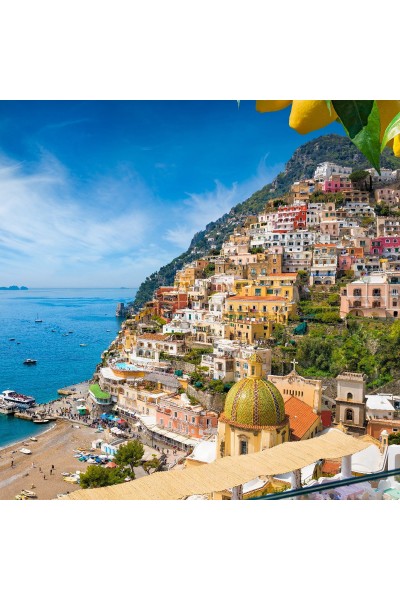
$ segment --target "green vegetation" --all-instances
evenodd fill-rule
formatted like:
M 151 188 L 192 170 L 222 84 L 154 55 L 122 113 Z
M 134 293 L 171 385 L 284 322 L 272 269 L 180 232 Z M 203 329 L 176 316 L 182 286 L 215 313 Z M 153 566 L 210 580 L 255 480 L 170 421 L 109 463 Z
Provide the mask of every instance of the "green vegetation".
M 148 475 L 150 475 L 150 471 L 153 470 L 153 472 L 159 470 L 161 465 L 160 460 L 155 456 L 157 455 L 153 454 L 151 459 L 143 463 L 143 468 Z
M 192 348 L 183 358 L 184 361 L 190 363 L 194 365 L 200 365 L 202 355 L 212 353 L 214 348 L 210 348 L 206 347 L 204 348 Z
M 347 323 L 336 326 L 321 324 L 312 324 L 309 328 L 309 334 L 298 340 L 296 351 L 296 358 L 299 362 L 299 371 L 303 376 L 314 377 L 334 377 L 343 371 L 354 371 L 363 372 L 367 375 L 368 381 L 367 385 L 370 390 L 381 386 L 399 376 L 400 336 L 400 321 L 389 323 L 371 319 L 348 318 Z
M 80 475 L 80 485 L 83 489 L 92 488 L 104 487 L 124 482 L 125 479 L 128 474 L 125 469 L 117 468 L 108 468 L 98 465 L 90 465 L 85 472 Z
M 400 445 L 400 432 L 396 433 L 389 434 L 388 439 L 388 444 L 391 445 Z
M 350 174 L 349 178 L 352 183 L 358 183 L 365 180 L 366 178 L 370 176 L 369 172 L 368 172 L 364 170 L 355 170 Z
M 130 475 L 133 479 L 135 476 L 133 468 L 139 466 L 144 453 L 143 443 L 136 439 L 125 444 L 120 446 L 115 456 L 115 462 L 121 467 L 129 467 L 131 472 Z
M 205 278 L 209 278 L 211 276 L 215 273 L 215 263 L 210 263 L 205 267 L 204 272 L 204 276 Z

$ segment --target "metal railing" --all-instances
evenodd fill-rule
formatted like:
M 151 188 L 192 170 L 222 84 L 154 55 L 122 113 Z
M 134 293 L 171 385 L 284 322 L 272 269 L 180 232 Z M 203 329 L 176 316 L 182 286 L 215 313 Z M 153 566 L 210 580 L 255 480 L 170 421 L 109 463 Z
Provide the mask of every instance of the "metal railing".
M 251 498 L 249 500 L 278 500 L 294 498 L 301 496 L 305 496 L 316 493 L 360 483 L 379 480 L 383 480 L 393 476 L 400 476 L 400 468 L 375 473 L 341 480 L 336 480 L 324 483 L 297 489 Z

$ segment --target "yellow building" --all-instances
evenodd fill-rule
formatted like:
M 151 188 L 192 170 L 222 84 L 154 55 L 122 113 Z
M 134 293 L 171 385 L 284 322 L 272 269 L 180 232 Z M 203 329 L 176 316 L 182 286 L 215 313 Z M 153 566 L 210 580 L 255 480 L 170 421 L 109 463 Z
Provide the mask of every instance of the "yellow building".
M 283 399 L 277 388 L 269 381 L 262 379 L 262 360 L 255 352 L 248 361 L 251 366 L 251 375 L 235 384 L 228 393 L 225 402 L 224 412 L 219 416 L 217 445 L 216 450 L 218 458 L 226 456 L 236 456 L 261 451 L 289 440 L 289 421 L 286 415 Z
M 298 301 L 298 290 L 296 285 L 297 273 L 278 273 L 274 274 L 264 275 L 257 276 L 256 280 L 252 279 L 239 279 L 234 282 L 234 292 L 243 296 L 257 296 L 262 297 L 279 296 L 284 298 L 291 303 Z
M 174 284 L 174 287 L 180 290 L 187 290 L 195 284 L 195 280 L 202 277 L 204 270 L 209 263 L 208 261 L 203 259 L 199 259 L 192 264 L 186 266 L 181 270 L 176 273 Z

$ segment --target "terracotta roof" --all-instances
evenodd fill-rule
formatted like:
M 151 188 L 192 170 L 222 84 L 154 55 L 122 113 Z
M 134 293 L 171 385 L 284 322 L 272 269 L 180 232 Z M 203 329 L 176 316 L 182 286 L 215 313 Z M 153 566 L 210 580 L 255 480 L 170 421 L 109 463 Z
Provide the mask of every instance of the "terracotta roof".
M 288 414 L 291 433 L 291 440 L 301 440 L 305 433 L 320 419 L 319 415 L 315 414 L 310 406 L 298 398 L 293 396 L 285 402 L 285 413 Z
M 341 469 L 341 460 L 336 461 L 334 460 L 324 460 L 322 466 L 322 473 L 326 475 L 335 475 L 339 473 Z

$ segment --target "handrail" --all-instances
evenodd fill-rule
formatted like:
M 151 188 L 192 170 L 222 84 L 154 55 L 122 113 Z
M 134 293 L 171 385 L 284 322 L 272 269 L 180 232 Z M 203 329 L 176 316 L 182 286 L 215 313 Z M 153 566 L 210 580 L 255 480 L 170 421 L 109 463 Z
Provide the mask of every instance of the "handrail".
M 270 494 L 266 496 L 251 498 L 249 500 L 278 500 L 300 496 L 322 491 L 333 489 L 363 482 L 384 479 L 391 476 L 400 475 L 400 468 L 398 468 L 377 473 L 328 482 L 318 485 L 310 486 L 305 488 L 301 488 L 280 493 Z

